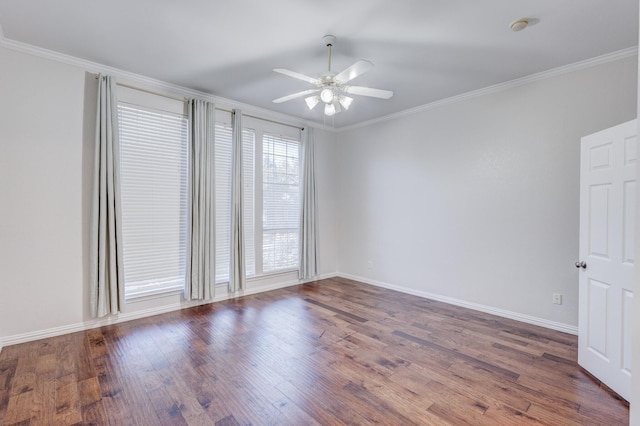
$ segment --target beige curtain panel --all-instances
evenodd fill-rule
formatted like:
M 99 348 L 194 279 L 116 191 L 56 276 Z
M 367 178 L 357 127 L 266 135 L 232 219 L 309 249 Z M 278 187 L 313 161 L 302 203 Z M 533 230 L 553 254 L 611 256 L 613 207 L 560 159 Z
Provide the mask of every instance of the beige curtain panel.
M 213 103 L 201 100 L 190 100 L 188 107 L 188 118 L 190 125 L 189 141 L 190 145 L 190 205 L 189 234 L 188 239 L 190 243 L 187 267 L 187 284 L 185 294 L 185 299 L 213 299 L 215 291 L 215 274 L 214 270 L 215 250 L 215 222 L 214 201 L 215 197 L 214 174 L 215 107 Z
M 317 244 L 318 244 L 317 221 L 317 203 L 315 169 L 315 150 L 314 143 L 313 128 L 306 128 L 301 131 L 302 161 L 301 200 L 300 229 L 299 258 L 300 263 L 299 272 L 299 279 L 303 280 L 311 278 L 318 274 Z
M 99 74 L 96 127 L 94 172 L 90 240 L 90 269 L 89 273 L 90 303 L 90 314 L 95 318 L 118 313 L 124 304 L 124 277 L 123 266 L 121 213 L 119 175 L 119 149 L 116 83 L 112 77 Z
M 231 237 L 230 258 L 229 281 L 229 291 L 234 292 L 245 288 L 245 258 L 243 208 L 243 144 L 242 111 L 235 109 L 232 115 L 232 167 L 231 190 Z

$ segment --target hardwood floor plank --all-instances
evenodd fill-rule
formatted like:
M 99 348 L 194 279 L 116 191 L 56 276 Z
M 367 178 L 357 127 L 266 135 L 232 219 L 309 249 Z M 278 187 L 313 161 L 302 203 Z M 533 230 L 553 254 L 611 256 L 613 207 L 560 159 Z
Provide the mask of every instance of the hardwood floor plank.
M 415 419 L 423 418 L 425 411 L 419 408 L 429 403 L 424 399 L 420 399 L 413 393 L 402 386 L 397 386 L 386 378 L 385 374 L 378 374 L 367 361 L 363 362 L 357 356 L 343 356 L 339 353 L 332 351 L 316 351 L 307 361 L 311 361 L 313 366 L 327 366 L 325 374 L 314 379 L 317 386 L 324 387 L 323 391 L 329 395 L 334 394 L 348 403 L 349 408 L 359 414 L 362 418 L 375 423 L 380 422 L 394 424 L 413 424 Z M 296 382 L 294 378 L 291 382 Z
M 134 400 L 132 395 L 123 396 L 123 386 L 111 361 L 107 355 L 102 355 L 93 358 L 98 380 L 100 385 L 101 395 L 101 401 L 105 411 L 112 418 L 114 423 L 131 424 L 137 424 L 134 420 L 129 405 L 129 401 Z M 141 407 L 145 406 L 144 401 L 136 397 L 136 408 L 135 412 L 139 412 Z
M 407 367 L 405 374 L 409 374 L 418 377 L 430 377 L 430 379 L 444 385 L 451 390 L 472 400 L 480 402 L 482 406 L 507 405 L 519 411 L 526 412 L 531 405 L 531 401 L 527 398 L 514 392 L 509 386 L 509 381 L 505 379 L 501 381 L 488 381 L 485 376 L 481 376 L 470 374 L 459 375 L 449 369 L 445 370 L 439 369 L 426 369 L 418 364 L 412 364 Z M 402 372 L 393 379 L 396 380 L 404 375 Z
M 18 362 L 18 358 L 10 358 L 10 353 L 7 358 L 0 362 L 0 419 L 5 418 L 13 379 L 14 378 Z
M 276 424 L 281 417 L 280 413 L 270 402 L 268 396 L 269 388 L 263 388 L 263 382 L 246 376 L 241 369 L 245 366 L 239 365 L 232 356 L 218 358 L 215 363 L 208 363 L 198 367 L 198 371 L 206 377 L 210 377 L 215 384 L 213 388 L 224 407 L 241 423 L 246 424 L 260 420 L 259 424 Z
M 332 278 L 221 302 L 4 348 L 0 356 L 0 424 L 47 425 L 70 424 L 183 425 L 388 425 L 538 425 L 627 425 L 629 405 L 577 365 L 577 338 L 568 334 L 340 278 Z
M 220 420 L 216 422 L 215 421 L 215 426 L 240 426 L 240 425 L 232 415 L 230 415 Z
M 81 407 L 82 417 L 82 424 L 87 425 L 104 425 L 111 424 L 102 404 L 98 401 Z
M 32 415 L 31 410 L 33 403 L 33 390 L 29 390 L 15 395 L 14 395 L 9 398 L 8 404 L 4 421 L 7 424 L 20 423 L 18 422 L 30 421 Z
M 47 425 L 54 424 L 54 419 L 56 415 L 56 382 L 54 369 L 42 372 L 38 374 L 38 379 L 35 383 L 32 395 L 31 410 L 31 419 L 33 424 L 38 424 Z
M 82 407 L 93 404 L 101 400 L 101 396 L 99 383 L 97 377 L 91 377 L 78 382 L 78 390 L 80 406 Z
M 375 409 L 356 397 L 351 393 L 345 392 L 343 388 L 349 383 L 344 381 L 344 377 L 334 370 L 321 375 L 302 367 L 291 374 L 288 380 L 278 385 L 279 389 L 294 400 L 296 404 L 315 418 L 322 424 L 335 424 L 364 425 L 384 423 L 384 417 Z
M 73 373 L 66 376 L 57 378 L 56 383 L 55 401 L 56 421 L 59 424 L 74 424 L 82 421 L 81 408 L 76 376 Z
M 186 425 L 188 424 L 185 418 L 183 417 L 179 407 L 163 387 L 159 387 L 148 392 L 149 397 L 154 405 L 154 410 L 157 416 L 159 424 L 170 426 L 171 425 Z
M 498 424 L 506 426 L 520 426 L 524 424 L 531 425 L 543 425 L 556 426 L 552 423 L 550 424 L 543 419 L 534 417 L 534 414 L 525 410 L 519 410 L 511 406 L 497 403 L 488 408 L 488 409 L 484 414 L 484 420 L 486 420 L 487 424 Z
M 478 368 L 497 374 L 501 375 L 511 380 L 518 380 L 519 374 L 470 356 L 455 350 L 450 349 L 403 332 L 396 329 L 393 334 L 416 343 L 432 350 L 440 352 L 450 357 L 464 361 Z
M 352 314 L 348 312 L 318 301 L 309 298 L 305 298 L 305 301 L 333 312 L 338 314 L 344 317 L 363 323 L 368 321 L 368 320 L 359 316 Z

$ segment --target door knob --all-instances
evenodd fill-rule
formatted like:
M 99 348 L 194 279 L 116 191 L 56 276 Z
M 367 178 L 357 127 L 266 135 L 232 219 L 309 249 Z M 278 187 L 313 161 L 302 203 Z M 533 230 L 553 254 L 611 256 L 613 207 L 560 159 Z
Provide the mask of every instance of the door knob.
M 577 261 L 579 262 L 575 262 L 576 269 L 577 268 L 581 268 L 585 269 L 587 268 L 587 264 L 583 261 Z

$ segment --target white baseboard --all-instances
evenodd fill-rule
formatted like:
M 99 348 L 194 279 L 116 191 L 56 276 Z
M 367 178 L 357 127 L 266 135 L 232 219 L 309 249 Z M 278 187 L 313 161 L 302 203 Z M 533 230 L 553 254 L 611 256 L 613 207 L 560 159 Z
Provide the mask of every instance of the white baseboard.
M 490 314 L 518 321 L 559 331 L 574 335 L 578 335 L 578 327 L 571 325 L 552 321 L 502 309 L 466 301 L 423 291 L 408 288 L 371 279 L 338 272 L 337 276 L 343 278 L 357 281 L 379 287 L 397 291 L 428 299 L 434 300 Z
M 275 284 L 262 286 L 231 294 L 224 294 L 216 296 L 213 300 L 203 301 L 187 301 L 126 313 L 115 315 L 102 319 L 98 319 L 26 333 L 2 337 L 0 339 L 0 352 L 3 347 L 71 333 L 83 331 L 104 326 L 148 317 L 205 304 L 218 302 L 249 295 L 275 290 L 313 281 L 336 277 L 354 280 L 375 286 L 385 288 L 420 297 L 438 301 L 495 315 L 575 335 L 578 335 L 578 327 L 547 320 L 518 313 L 436 294 L 408 288 L 367 278 L 344 273 L 328 273 L 306 281 L 291 280 Z
M 210 303 L 214 303 L 240 297 L 274 290 L 323 279 L 335 277 L 336 273 L 331 273 L 318 276 L 310 280 L 303 281 L 293 280 L 275 284 L 262 286 L 231 294 L 223 294 L 216 296 L 211 300 L 203 301 L 185 301 L 137 311 L 128 313 L 122 313 L 99 319 L 85 321 L 78 323 L 31 332 L 4 337 L 0 338 L 0 352 L 3 346 L 7 346 L 78 332 L 113 324 L 134 320 Z

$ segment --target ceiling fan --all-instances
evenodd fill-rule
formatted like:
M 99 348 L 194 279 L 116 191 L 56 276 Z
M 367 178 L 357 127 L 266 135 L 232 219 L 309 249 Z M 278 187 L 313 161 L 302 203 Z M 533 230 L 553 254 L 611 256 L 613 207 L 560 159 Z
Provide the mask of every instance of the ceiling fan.
M 316 88 L 299 92 L 273 100 L 274 103 L 280 103 L 306 96 L 305 101 L 310 111 L 322 101 L 324 105 L 324 115 L 331 116 L 341 112 L 342 108 L 348 110 L 354 99 L 347 95 L 357 95 L 385 99 L 393 97 L 393 91 L 357 86 L 347 85 L 348 82 L 368 71 L 374 67 L 373 63 L 362 59 L 337 74 L 331 71 L 331 49 L 336 40 L 334 35 L 327 35 L 322 38 L 328 49 L 328 71 L 317 78 L 312 77 L 283 68 L 277 68 L 273 71 L 313 84 Z

